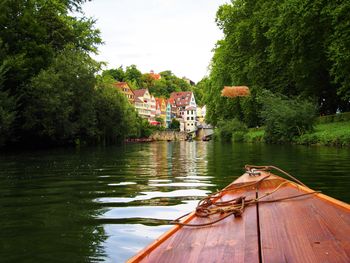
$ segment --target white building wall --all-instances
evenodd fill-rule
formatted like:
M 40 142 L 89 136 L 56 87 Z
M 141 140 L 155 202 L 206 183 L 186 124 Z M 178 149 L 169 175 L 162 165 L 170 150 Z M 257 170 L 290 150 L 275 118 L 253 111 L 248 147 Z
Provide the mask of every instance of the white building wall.
M 185 124 L 184 127 L 186 132 L 191 132 L 196 130 L 196 108 L 194 107 L 188 107 L 184 112 L 184 114 L 183 119 Z

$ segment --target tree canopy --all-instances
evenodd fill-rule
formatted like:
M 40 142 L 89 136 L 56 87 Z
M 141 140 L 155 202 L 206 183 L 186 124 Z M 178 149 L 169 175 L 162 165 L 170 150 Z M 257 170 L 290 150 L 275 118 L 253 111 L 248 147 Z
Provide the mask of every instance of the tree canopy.
M 138 70 L 136 65 L 130 65 L 132 66 L 127 66 L 125 70 L 121 67 L 114 69 L 110 69 L 103 71 L 102 75 L 108 75 L 114 78 L 116 81 L 127 82 L 132 89 L 136 89 L 145 88 L 149 89 L 151 94 L 157 97 L 163 97 L 168 98 L 172 92 L 189 91 L 194 90 L 194 87 L 187 82 L 183 79 L 176 76 L 173 72 L 169 70 L 158 73 L 161 77 L 160 79 L 156 79 L 149 73 L 142 73 Z
M 96 53 L 98 46 L 102 43 L 99 30 L 94 27 L 95 21 L 82 15 L 78 17 L 71 15 L 75 12 L 81 12 L 81 6 L 86 0 L 14 0 L 0 2 L 0 64 L 0 145 L 47 145 L 93 143 L 98 142 L 108 143 L 122 140 L 125 136 L 139 136 L 141 128 L 138 123 L 136 114 L 125 98 L 111 84 L 108 78 L 96 77 L 101 65 L 90 57 L 90 53 Z M 138 72 L 132 65 L 125 74 L 120 75 L 120 71 L 111 72 L 115 78 L 136 78 Z
M 343 111 L 350 110 L 350 52 L 350 21 L 350 1 L 296 0 L 269 1 L 236 0 L 221 6 L 217 12 L 216 20 L 225 37 L 217 42 L 211 63 L 209 78 L 205 80 L 204 97 L 208 110 L 207 120 L 215 125 L 220 119 L 237 119 L 243 121 L 251 127 L 261 123 L 260 107 L 257 98 L 265 90 L 283 94 L 290 98 L 298 97 L 315 102 L 318 106 L 319 114 L 332 114 L 338 110 Z M 220 96 L 220 92 L 223 86 L 244 85 L 251 87 L 252 96 L 248 98 L 229 99 Z

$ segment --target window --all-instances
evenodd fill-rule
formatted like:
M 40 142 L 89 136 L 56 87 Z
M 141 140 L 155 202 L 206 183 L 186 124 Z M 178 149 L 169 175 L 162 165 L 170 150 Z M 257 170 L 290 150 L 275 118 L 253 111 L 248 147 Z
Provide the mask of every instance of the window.
M 187 120 L 191 119 L 189 118 L 191 117 L 187 117 Z
M 194 120 L 194 117 L 191 117 L 191 120 Z

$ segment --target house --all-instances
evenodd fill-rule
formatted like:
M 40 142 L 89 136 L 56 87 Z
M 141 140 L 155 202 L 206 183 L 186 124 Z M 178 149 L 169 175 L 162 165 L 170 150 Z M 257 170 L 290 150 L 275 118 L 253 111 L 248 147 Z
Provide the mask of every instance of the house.
M 151 120 L 152 112 L 152 103 L 151 96 L 148 90 L 149 89 L 141 89 L 137 90 L 134 90 L 135 99 L 135 103 L 134 105 L 140 116 L 149 120 L 150 121 Z
M 156 115 L 155 113 L 156 117 L 160 117 L 161 113 L 161 105 L 160 98 L 155 98 L 156 102 Z
M 186 107 L 197 107 L 194 96 L 195 95 L 191 92 L 187 91 L 185 92 L 175 92 L 171 93 L 170 98 L 173 99 L 175 104 L 177 108 L 177 114 L 182 117 L 183 117 Z
M 176 118 L 177 114 L 177 109 L 176 104 L 174 100 L 174 99 L 171 98 L 166 101 L 167 108 L 166 106 L 166 127 L 168 128 L 172 120 L 172 119 Z
M 163 123 L 165 127 L 166 121 L 166 107 L 167 109 L 166 99 L 161 99 L 161 113 L 160 117 L 162 118 L 164 122 Z
M 156 116 L 162 118 L 163 120 L 163 125 L 166 126 L 166 111 L 167 107 L 166 100 L 162 98 L 156 98 Z
M 156 114 L 156 99 L 152 94 L 150 100 L 151 113 L 150 118 L 151 120 L 155 120 Z
M 183 127 L 183 131 L 190 132 L 195 131 L 196 129 L 196 111 L 197 106 L 195 100 L 195 98 L 193 92 L 185 91 L 187 92 L 175 92 L 171 93 L 170 97 L 173 106 L 176 106 L 176 115 L 178 118 L 182 118 L 184 123 Z
M 196 126 L 196 108 L 192 106 L 188 107 L 187 106 L 183 117 L 184 123 L 184 131 L 189 132 L 191 132 L 196 131 L 197 127 Z
M 116 82 L 112 84 L 119 90 L 119 91 L 123 93 L 131 104 L 134 104 L 135 98 L 135 96 L 132 90 L 128 85 L 126 82 Z
M 171 105 L 168 101 L 167 103 L 166 112 L 166 123 L 165 121 L 166 125 L 166 128 L 169 128 L 171 121 Z
M 161 75 L 156 73 L 155 74 L 153 70 L 151 70 L 149 74 L 151 77 L 152 78 L 155 80 L 157 80 L 161 79 Z

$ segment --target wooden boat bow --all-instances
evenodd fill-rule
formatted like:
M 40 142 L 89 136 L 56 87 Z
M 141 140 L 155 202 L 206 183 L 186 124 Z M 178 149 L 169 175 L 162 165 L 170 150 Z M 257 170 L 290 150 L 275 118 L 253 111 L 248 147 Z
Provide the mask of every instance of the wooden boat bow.
M 269 169 L 277 167 L 267 166 L 246 166 L 246 173 L 222 190 L 207 197 L 203 203 L 208 211 L 208 216 L 201 215 L 197 210 L 187 215 L 171 229 L 143 250 L 129 260 L 128 262 L 350 262 L 350 205 L 315 191 L 309 188 L 293 177 L 298 183 L 290 181 L 271 173 Z M 216 210 L 222 204 L 227 204 L 233 207 L 242 207 L 242 202 L 247 202 L 241 214 Z

